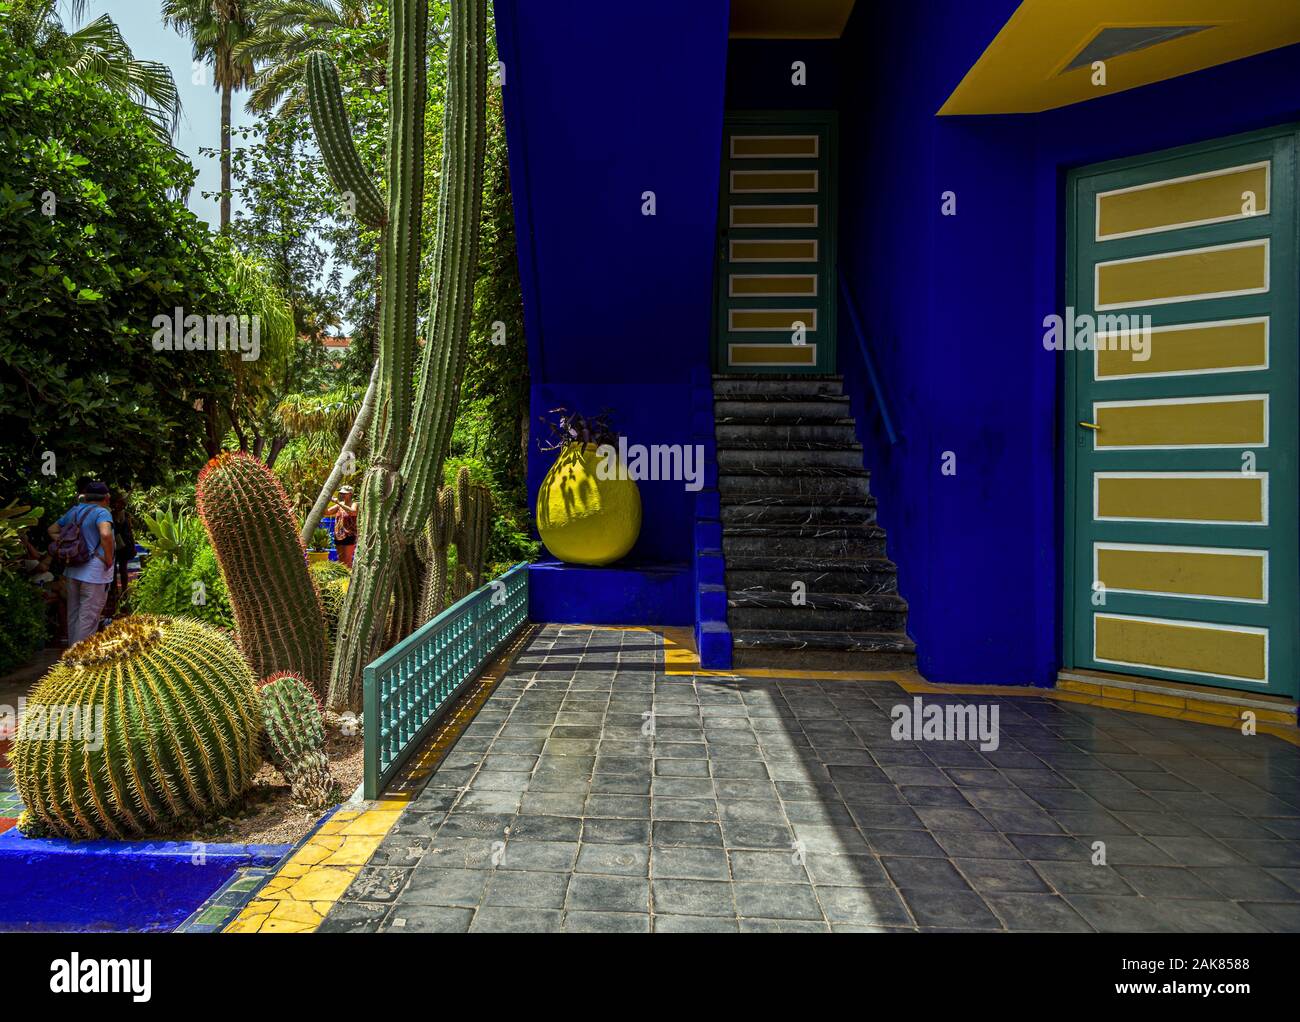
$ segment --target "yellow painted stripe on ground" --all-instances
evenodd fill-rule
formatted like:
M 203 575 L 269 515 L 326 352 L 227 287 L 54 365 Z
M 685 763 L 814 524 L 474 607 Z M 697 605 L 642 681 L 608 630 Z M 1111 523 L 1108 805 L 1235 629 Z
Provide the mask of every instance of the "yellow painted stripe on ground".
M 380 800 L 366 804 L 363 809 L 340 809 L 302 845 L 225 929 L 227 933 L 311 932 L 317 929 L 399 818 L 405 808 L 483 706 L 532 632 L 526 628 L 501 657 L 488 666 Z
M 854 682 L 893 681 L 910 694 L 956 694 L 1048 699 L 1061 702 L 1098 706 L 1240 729 L 1244 712 L 1255 713 L 1258 733 L 1268 734 L 1300 747 L 1300 729 L 1295 724 L 1295 712 L 1286 710 L 1270 711 L 1251 707 L 1214 703 L 1189 697 L 1182 708 L 1135 698 L 1135 690 L 1113 686 L 1103 683 L 1059 682 L 1055 689 L 1042 689 L 1025 686 L 966 685 L 935 684 L 927 681 L 914 671 L 896 672 L 801 671 L 766 669 L 714 671 L 700 669 L 692 629 L 684 627 L 647 628 L 663 637 L 665 649 L 665 674 L 755 680 L 770 679 L 824 680 Z M 1229 712 L 1223 712 L 1217 707 L 1230 706 Z

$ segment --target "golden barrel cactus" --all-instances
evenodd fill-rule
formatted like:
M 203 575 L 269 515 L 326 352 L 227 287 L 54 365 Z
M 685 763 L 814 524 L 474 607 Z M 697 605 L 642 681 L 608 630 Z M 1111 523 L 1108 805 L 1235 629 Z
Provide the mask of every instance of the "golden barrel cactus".
M 253 675 L 237 647 L 220 631 L 188 618 L 129 616 L 70 648 L 36 687 L 25 706 L 11 754 L 19 794 L 27 808 L 18 825 L 25 834 L 74 838 L 125 837 L 163 833 L 220 812 L 243 796 L 260 764 L 261 715 Z

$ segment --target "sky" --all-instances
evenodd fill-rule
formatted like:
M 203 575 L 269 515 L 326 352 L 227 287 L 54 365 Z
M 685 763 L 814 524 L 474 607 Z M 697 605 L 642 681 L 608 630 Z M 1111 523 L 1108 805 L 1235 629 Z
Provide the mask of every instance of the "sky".
M 217 192 L 220 184 L 219 164 L 215 155 L 200 155 L 200 147 L 218 149 L 220 138 L 220 94 L 211 84 L 211 69 L 207 69 L 206 84 L 196 84 L 190 42 L 178 32 L 162 25 L 159 0 L 87 0 L 85 17 L 88 21 L 106 12 L 116 22 L 136 58 L 160 61 L 172 70 L 183 105 L 181 125 L 174 143 L 190 160 L 200 174 L 188 200 L 189 208 L 215 228 L 219 220 L 219 204 L 216 197 L 204 198 L 202 192 Z M 245 94 L 236 93 L 232 105 L 233 127 L 251 126 L 253 119 L 244 108 Z M 60 11 L 65 23 L 71 27 L 68 2 L 61 0 Z M 234 145 L 240 144 L 236 135 Z
M 116 22 L 136 58 L 159 61 L 171 68 L 183 106 L 180 126 L 173 144 L 186 155 L 198 172 L 198 178 L 187 199 L 188 207 L 215 230 L 219 224 L 219 201 L 215 194 L 220 188 L 219 160 L 216 154 L 220 144 L 220 93 L 211 83 L 211 67 L 207 65 L 205 77 L 198 75 L 193 64 L 192 48 L 188 38 L 162 24 L 160 0 L 87 0 L 85 17 L 87 21 L 106 13 Z M 237 150 L 241 145 L 238 128 L 252 126 L 255 119 L 245 108 L 247 91 L 235 93 L 232 103 L 232 144 Z M 66 25 L 72 28 L 68 0 L 60 0 L 60 12 Z M 350 267 L 343 266 L 344 284 L 352 277 Z M 238 214 L 240 201 L 237 193 L 233 199 L 234 211 Z M 344 322 L 343 332 L 351 332 L 352 324 Z M 200 153 L 201 147 L 213 150 L 210 154 Z M 204 197 L 203 192 L 213 193 L 212 197 Z

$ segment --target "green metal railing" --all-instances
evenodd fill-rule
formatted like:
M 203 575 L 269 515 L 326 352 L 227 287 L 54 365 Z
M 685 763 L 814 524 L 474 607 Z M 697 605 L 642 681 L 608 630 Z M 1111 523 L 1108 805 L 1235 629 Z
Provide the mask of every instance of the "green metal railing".
M 451 606 L 364 669 L 364 798 L 376 799 L 441 718 L 457 696 L 528 621 L 528 566 L 523 562 Z

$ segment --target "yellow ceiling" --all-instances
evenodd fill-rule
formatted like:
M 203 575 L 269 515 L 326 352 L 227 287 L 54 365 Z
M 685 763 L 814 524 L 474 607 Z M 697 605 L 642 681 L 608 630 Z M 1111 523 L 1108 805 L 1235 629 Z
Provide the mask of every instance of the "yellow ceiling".
M 1293 0 L 1028 0 L 1023 2 L 938 112 L 943 115 L 1040 112 L 1148 84 L 1300 42 L 1300 2 Z M 1064 71 L 1074 58 L 1104 27 L 1211 26 L 1206 30 L 1106 60 L 1106 86 L 1094 85 L 1091 66 Z
M 777 38 L 800 39 L 840 38 L 855 0 L 731 0 L 730 35 L 734 38 Z

